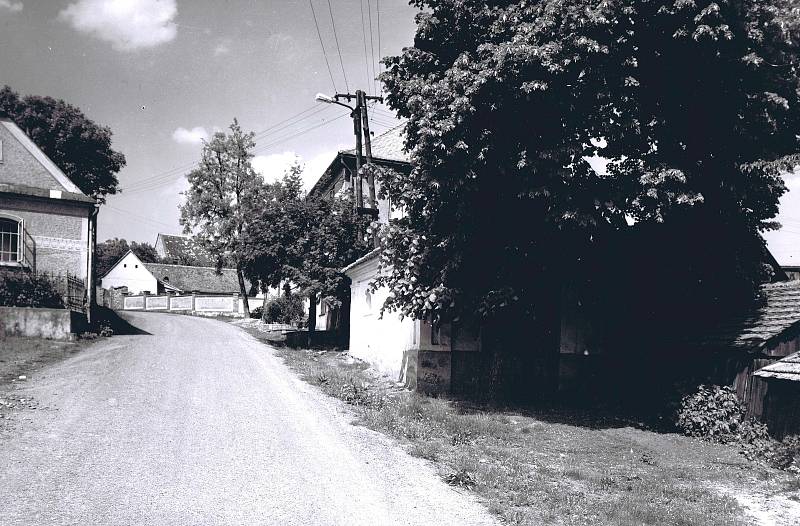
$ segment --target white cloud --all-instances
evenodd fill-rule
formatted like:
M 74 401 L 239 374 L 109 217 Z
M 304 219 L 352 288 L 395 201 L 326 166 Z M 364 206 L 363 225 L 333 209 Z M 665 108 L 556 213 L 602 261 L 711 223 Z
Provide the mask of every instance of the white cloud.
M 257 173 L 261 174 L 267 182 L 273 182 L 280 179 L 288 168 L 294 163 L 296 159 L 301 161 L 304 165 L 304 169 L 302 177 L 304 182 L 304 187 L 306 191 L 312 187 L 330 164 L 335 158 L 339 150 L 347 148 L 347 146 L 342 144 L 341 148 L 326 151 L 313 157 L 306 161 L 294 151 L 287 151 L 277 154 L 255 156 L 252 161 L 253 167 Z
M 209 134 L 207 130 L 203 127 L 198 126 L 191 129 L 180 127 L 173 132 L 172 137 L 174 141 L 180 144 L 199 144 L 204 140 L 208 140 Z
M 176 0 L 77 0 L 69 5 L 60 13 L 60 17 L 68 22 L 78 31 L 90 34 L 102 40 L 110 42 L 115 49 L 121 51 L 129 51 L 156 46 L 173 40 L 178 32 L 174 19 L 177 14 Z
M 5 9 L 13 13 L 17 13 L 22 11 L 24 6 L 21 2 L 9 0 L 0 0 L 0 9 Z

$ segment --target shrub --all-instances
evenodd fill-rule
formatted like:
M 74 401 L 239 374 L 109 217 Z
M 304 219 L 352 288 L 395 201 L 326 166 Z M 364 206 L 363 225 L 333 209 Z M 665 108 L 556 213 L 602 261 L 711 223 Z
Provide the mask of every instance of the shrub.
M 731 387 L 714 385 L 710 386 L 700 385 L 696 392 L 683 398 L 677 414 L 677 424 L 684 434 L 716 442 L 728 442 L 734 439 L 743 421 L 745 410 Z
M 55 285 L 45 276 L 40 276 L 21 271 L 0 274 L 0 306 L 36 307 L 49 308 L 63 308 L 64 304 L 61 295 Z
M 295 325 L 302 320 L 304 313 L 302 297 L 290 293 L 271 300 L 267 303 L 266 308 L 263 312 L 263 318 L 266 323 L 282 323 Z
M 250 318 L 259 319 L 263 318 L 263 308 L 262 306 L 258 306 L 250 311 Z

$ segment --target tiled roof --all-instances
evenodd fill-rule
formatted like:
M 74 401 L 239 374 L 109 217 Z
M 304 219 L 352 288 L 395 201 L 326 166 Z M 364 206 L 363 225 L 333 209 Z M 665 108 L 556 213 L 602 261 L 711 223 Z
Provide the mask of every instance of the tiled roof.
M 0 183 L 0 193 L 5 193 L 30 196 L 34 197 L 50 199 L 60 199 L 60 200 L 84 203 L 88 205 L 92 205 L 96 202 L 93 198 L 89 197 L 82 193 L 77 193 L 65 191 L 55 191 L 16 184 Z
M 800 351 L 786 357 L 755 372 L 754 375 L 765 378 L 774 378 L 783 380 L 800 381 Z
M 734 348 L 746 350 L 763 347 L 776 337 L 791 328 L 800 324 L 800 281 L 785 281 L 766 284 L 762 286 L 763 297 L 751 315 L 735 320 L 730 320 L 707 331 L 702 336 L 701 345 L 722 348 Z
M 159 281 L 172 288 L 176 288 L 184 292 L 219 293 L 234 293 L 240 291 L 236 269 L 221 269 L 221 274 L 217 274 L 215 267 L 205 267 L 174 265 L 144 262 L 144 267 Z
M 208 253 L 188 236 L 174 235 L 160 233 L 159 235 L 164 246 L 165 258 L 170 258 L 178 260 L 181 262 L 190 262 L 195 263 L 199 266 L 212 266 L 213 262 Z
M 404 151 L 405 131 L 405 124 L 400 124 L 375 137 L 371 142 L 372 155 L 374 160 L 383 160 L 410 163 L 410 158 L 407 152 Z M 350 155 L 355 155 L 355 148 L 347 151 Z

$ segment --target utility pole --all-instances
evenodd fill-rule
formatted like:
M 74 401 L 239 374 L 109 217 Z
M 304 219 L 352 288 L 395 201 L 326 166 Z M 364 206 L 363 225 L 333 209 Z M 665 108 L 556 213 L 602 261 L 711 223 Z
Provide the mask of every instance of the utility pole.
M 383 98 L 379 96 L 369 96 L 362 90 L 357 90 L 355 94 L 347 93 L 338 93 L 331 97 L 320 95 L 316 96 L 318 101 L 338 104 L 349 108 L 354 122 L 354 133 L 356 137 L 356 168 L 353 182 L 354 204 L 357 209 L 364 209 L 363 186 L 360 170 L 364 162 L 364 155 L 362 151 L 362 132 L 364 136 L 363 145 L 366 151 L 366 164 L 372 164 L 371 139 L 369 129 L 367 102 L 372 100 L 383 102 Z M 367 176 L 367 181 L 369 192 L 370 207 L 377 210 L 377 205 L 374 173 L 370 170 Z M 354 108 L 340 102 L 339 99 L 345 99 L 350 103 L 354 98 L 356 103 Z

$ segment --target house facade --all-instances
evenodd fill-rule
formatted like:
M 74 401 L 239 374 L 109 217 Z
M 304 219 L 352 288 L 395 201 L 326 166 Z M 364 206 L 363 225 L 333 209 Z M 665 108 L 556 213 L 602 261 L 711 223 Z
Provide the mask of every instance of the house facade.
M 101 286 L 106 289 L 119 289 L 124 287 L 131 294 L 193 293 L 191 292 L 210 295 L 225 295 L 238 294 L 240 290 L 236 270 L 223 268 L 218 273 L 215 267 L 202 267 L 143 262 L 131 250 L 123 256 L 101 278 Z
M 57 275 L 72 275 L 90 286 L 97 211 L 95 200 L 85 195 L 33 142 L 18 126 L 8 119 L 0 118 L 0 268 L 6 270 L 21 269 Z

